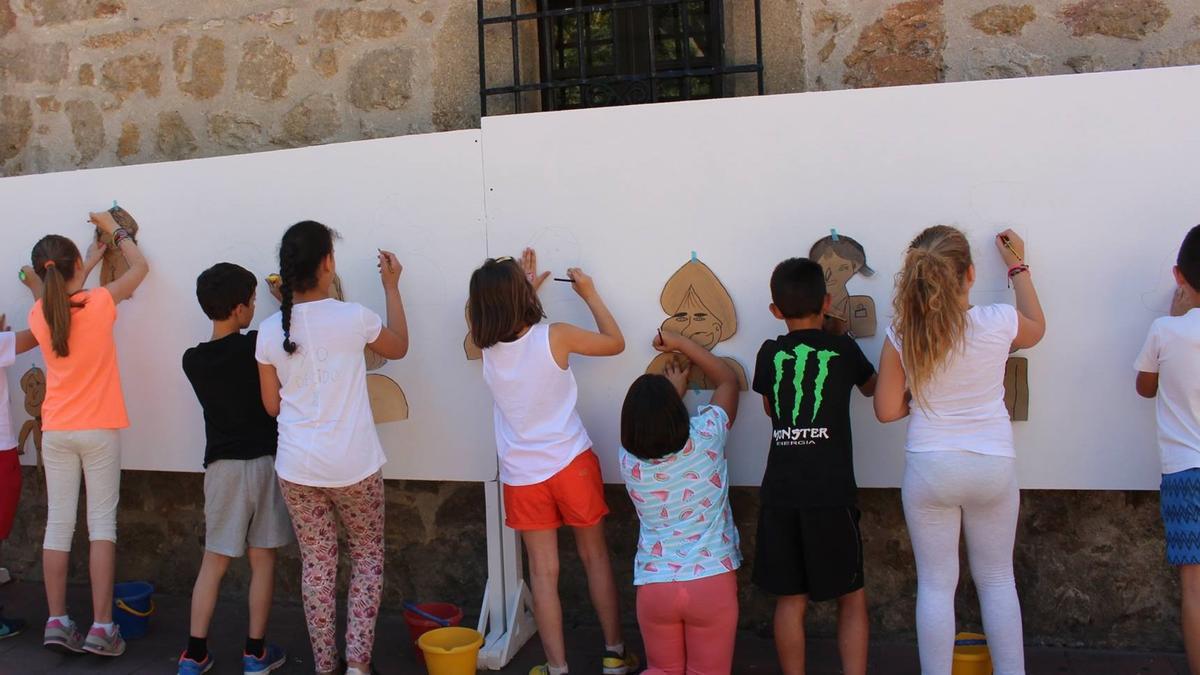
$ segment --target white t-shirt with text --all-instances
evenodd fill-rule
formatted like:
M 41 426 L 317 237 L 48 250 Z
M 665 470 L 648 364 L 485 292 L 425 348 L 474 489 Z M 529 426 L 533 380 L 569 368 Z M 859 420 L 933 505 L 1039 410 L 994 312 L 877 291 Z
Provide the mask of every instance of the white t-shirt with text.
M 1135 362 L 1136 371 L 1159 374 L 1156 408 L 1157 426 L 1163 473 L 1167 474 L 1200 467 L 1200 308 L 1194 308 L 1181 317 L 1161 317 L 1153 322 L 1142 350 Z
M 358 304 L 327 299 L 293 305 L 290 335 L 299 348 L 290 356 L 283 348 L 282 314 L 278 312 L 265 319 L 259 328 L 256 350 L 257 362 L 275 367 L 282 385 L 276 473 L 286 481 L 317 487 L 343 487 L 362 481 L 377 472 L 386 461 L 374 424 L 367 387 L 363 347 L 377 339 L 382 329 L 382 320 L 376 313 Z
M 993 456 L 1014 457 L 1012 426 L 1004 401 L 1004 374 L 1012 343 L 1017 334 L 1019 317 L 1016 308 L 1007 304 L 972 306 L 968 311 L 965 338 L 961 349 L 950 355 L 924 388 L 921 403 L 914 399 L 911 403 L 906 445 L 908 452 L 949 451 L 966 451 Z M 892 327 L 886 334 L 897 350 L 901 352 L 901 344 Z

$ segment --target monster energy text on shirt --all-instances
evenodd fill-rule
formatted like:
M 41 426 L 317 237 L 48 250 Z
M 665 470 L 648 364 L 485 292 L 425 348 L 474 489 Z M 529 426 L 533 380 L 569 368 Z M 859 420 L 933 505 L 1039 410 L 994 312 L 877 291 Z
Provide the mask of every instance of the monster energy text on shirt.
M 795 331 L 764 342 L 758 353 L 753 380 L 753 389 L 764 396 L 772 419 L 773 433 L 761 497 L 764 502 L 797 506 L 843 506 L 855 504 L 857 488 L 854 476 L 849 403 L 853 388 L 867 382 L 876 371 L 853 339 L 812 329 Z

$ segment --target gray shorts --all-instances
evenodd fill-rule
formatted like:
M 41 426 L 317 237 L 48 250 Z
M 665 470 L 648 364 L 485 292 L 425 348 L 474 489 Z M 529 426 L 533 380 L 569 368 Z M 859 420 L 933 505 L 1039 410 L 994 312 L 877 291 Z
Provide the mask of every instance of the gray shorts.
M 251 460 L 219 460 L 207 465 L 204 484 L 206 529 L 205 549 L 211 552 L 230 557 L 241 557 L 248 546 L 254 548 L 278 548 L 286 545 L 294 539 L 291 521 L 280 491 L 274 470 L 274 457 L 265 456 Z

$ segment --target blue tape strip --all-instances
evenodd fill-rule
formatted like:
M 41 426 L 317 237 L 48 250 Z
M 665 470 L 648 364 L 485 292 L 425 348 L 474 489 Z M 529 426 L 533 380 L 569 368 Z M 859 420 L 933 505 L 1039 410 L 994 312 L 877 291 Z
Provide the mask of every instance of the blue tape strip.
M 835 227 L 830 229 L 832 239 L 833 241 L 837 241 L 839 240 L 839 236 L 837 231 Z
M 695 250 L 691 251 L 691 259 L 690 257 L 691 262 L 697 262 L 698 260 L 697 255 Z

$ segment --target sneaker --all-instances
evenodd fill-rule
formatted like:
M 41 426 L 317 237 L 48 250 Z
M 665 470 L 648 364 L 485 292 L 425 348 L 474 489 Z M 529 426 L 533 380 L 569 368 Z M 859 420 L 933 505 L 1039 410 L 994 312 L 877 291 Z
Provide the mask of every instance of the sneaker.
M 115 624 L 111 634 L 107 633 L 103 627 L 93 625 L 89 631 L 83 645 L 83 650 L 92 654 L 103 656 L 120 656 L 125 652 L 126 644 L 120 633 L 120 626 Z
M 261 657 L 248 654 L 243 654 L 243 667 L 244 675 L 258 675 L 271 672 L 283 666 L 287 659 L 285 651 L 276 645 L 267 644 Z
M 12 581 L 12 577 L 8 569 L 4 568 L 0 568 L 0 586 L 6 585 Z
M 3 608 L 0 608 L 0 640 L 17 636 L 27 628 L 27 624 L 25 621 L 18 619 L 5 618 L 2 613 Z
M 211 654 L 207 655 L 204 660 L 200 662 L 187 658 L 186 651 L 179 658 L 177 675 L 201 675 L 208 672 L 212 669 L 214 662 Z
M 84 637 L 73 622 L 69 621 L 65 624 L 56 618 L 47 622 L 45 627 L 43 645 L 56 651 L 68 653 L 83 653 Z
M 612 651 L 606 651 L 602 659 L 603 675 L 624 675 L 637 672 L 640 665 L 640 661 L 636 655 L 627 650 L 624 656 Z
M 528 675 L 549 675 L 550 672 L 548 663 L 545 664 L 537 665 L 529 671 Z

